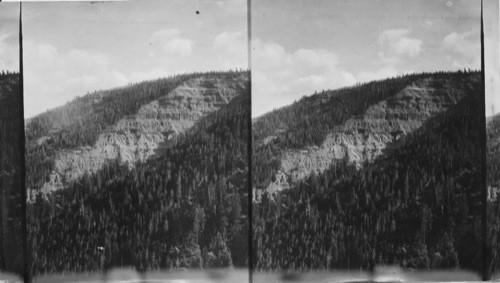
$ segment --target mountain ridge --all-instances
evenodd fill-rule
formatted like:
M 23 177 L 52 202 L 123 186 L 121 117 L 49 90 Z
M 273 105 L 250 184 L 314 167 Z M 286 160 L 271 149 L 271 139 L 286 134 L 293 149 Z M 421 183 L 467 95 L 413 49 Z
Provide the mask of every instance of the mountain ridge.
M 186 75 L 186 79 L 179 83 L 174 83 L 175 87 L 171 90 L 162 94 L 161 88 L 155 87 L 156 81 L 152 81 L 152 88 L 158 90 L 161 95 L 148 95 L 155 99 L 141 105 L 135 106 L 137 110 L 107 126 L 94 134 L 95 143 L 89 143 L 85 137 L 80 145 L 64 146 L 64 136 L 60 137 L 72 123 L 55 131 L 49 130 L 47 137 L 30 131 L 35 120 L 28 125 L 28 158 L 32 157 L 35 161 L 34 170 L 38 171 L 41 166 L 46 172 L 40 172 L 38 179 L 30 173 L 30 189 L 42 188 L 42 193 L 48 193 L 63 187 L 50 181 L 46 183 L 40 183 L 40 175 L 59 175 L 63 185 L 77 180 L 85 174 L 95 172 L 107 162 L 116 159 L 133 166 L 138 161 L 144 161 L 155 154 L 161 153 L 162 147 L 168 146 L 169 141 L 193 126 L 200 118 L 218 109 L 229 102 L 236 96 L 245 91 L 245 82 L 249 80 L 244 72 L 226 72 L 214 73 Z M 72 118 L 77 121 L 75 134 L 69 136 L 69 144 L 75 144 L 71 140 L 71 136 L 78 138 L 83 135 L 78 130 L 84 126 L 78 119 Z M 106 96 L 102 96 L 101 101 L 94 103 L 95 93 L 87 97 L 83 97 L 78 100 L 90 101 L 97 109 Z M 63 107 L 56 111 L 63 112 L 67 110 Z M 146 88 L 151 88 L 148 84 L 140 83 Z M 51 148 L 51 153 L 47 154 L 47 148 Z M 36 155 L 41 155 L 38 161 Z M 36 119 L 43 120 L 43 116 Z M 138 86 L 130 86 L 134 89 Z M 119 93 L 114 95 L 119 97 Z
M 32 251 L 33 257 L 30 269 L 32 274 L 70 271 L 75 272 L 105 270 L 117 265 L 133 265 L 140 271 L 163 269 L 177 270 L 184 269 L 244 267 L 248 257 L 248 213 L 247 144 L 249 136 L 248 121 L 250 114 L 250 102 L 249 85 L 246 74 L 242 74 L 245 78 L 236 98 L 221 104 L 220 108 L 200 118 L 193 126 L 176 136 L 171 144 L 161 154 L 137 163 L 132 168 L 116 159 L 106 163 L 97 172 L 85 174 L 79 181 L 69 183 L 65 189 L 57 190 L 43 197 L 36 197 L 28 206 L 29 247 Z M 230 75 L 225 80 L 232 80 Z M 81 252 L 75 253 L 74 248 Z
M 478 80 L 478 74 L 465 75 L 469 80 L 465 82 L 458 82 L 458 76 L 465 76 L 461 73 L 450 74 L 442 73 L 437 73 L 434 78 L 431 74 L 422 74 L 412 77 L 404 88 L 365 108 L 364 112 L 355 114 L 354 116 L 328 128 L 321 143 L 296 148 L 286 146 L 286 137 L 280 139 L 276 134 L 268 136 L 258 136 L 254 143 L 254 149 L 259 157 L 259 152 L 273 152 L 269 155 L 277 157 L 271 171 L 276 172 L 267 183 L 258 181 L 256 187 L 272 193 L 290 187 L 313 172 L 319 173 L 327 169 L 336 159 L 338 163 L 346 158 L 349 163 L 355 163 L 359 168 L 363 163 L 373 161 L 378 155 L 387 154 L 400 146 L 402 141 L 406 135 L 422 126 L 425 121 L 457 104 L 465 95 L 464 91 L 471 82 Z M 273 132 L 282 136 L 290 135 L 282 126 L 277 126 Z M 325 101 L 319 93 L 318 97 L 310 96 L 305 99 Z M 279 148 L 276 153 L 269 149 L 274 146 Z M 263 165 L 257 160 L 253 160 L 257 167 Z M 323 111 L 317 106 L 312 112 Z M 254 130 L 258 125 L 258 120 L 254 120 Z M 256 190 L 257 195 L 262 194 Z M 285 143 L 284 147 L 279 145 Z
M 400 146 L 387 156 L 378 155 L 373 162 L 364 164 L 360 169 L 345 160 L 331 164 L 325 171 L 318 173 L 313 172 L 288 189 L 272 194 L 263 193 L 260 200 L 254 200 L 254 239 L 256 270 L 266 270 L 301 271 L 331 269 L 357 269 L 372 270 L 375 266 L 388 264 L 407 269 L 427 269 L 461 268 L 479 272 L 482 267 L 482 246 L 481 222 L 483 209 L 482 192 L 477 186 L 481 177 L 480 166 L 482 157 L 479 144 L 481 131 L 477 126 L 481 120 L 480 105 L 484 102 L 479 73 L 442 73 L 461 83 L 466 94 L 456 104 L 429 119 L 421 126 L 408 133 Z

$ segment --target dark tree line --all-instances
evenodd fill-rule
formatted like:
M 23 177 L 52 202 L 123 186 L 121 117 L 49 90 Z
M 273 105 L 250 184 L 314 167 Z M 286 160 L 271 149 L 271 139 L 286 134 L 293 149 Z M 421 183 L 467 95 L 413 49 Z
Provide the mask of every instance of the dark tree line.
M 21 155 L 18 144 L 22 143 L 20 131 L 22 127 L 23 119 L 20 114 L 20 108 L 22 107 L 19 74 L 3 71 L 0 75 L 0 270 L 22 274 L 23 270 L 23 245 L 22 228 L 23 206 L 24 200 L 22 195 L 21 164 Z
M 248 168 L 247 145 L 249 138 L 249 128 L 250 95 L 247 89 L 229 104 L 200 122 L 196 129 L 181 136 L 176 143 L 159 158 L 138 165 L 133 170 L 115 163 L 110 163 L 96 174 L 86 176 L 66 189 L 50 195 L 48 203 L 40 197 L 28 207 L 30 253 L 32 257 L 30 266 L 32 275 L 49 272 L 100 270 L 119 265 L 132 265 L 142 271 L 158 269 L 205 268 L 237 266 L 244 267 L 248 261 Z
M 459 82 L 460 87 L 467 92 L 467 96 L 452 109 L 433 118 L 420 129 L 403 140 L 403 145 L 389 156 L 381 158 L 359 170 L 346 162 L 334 164 L 326 172 L 312 175 L 292 189 L 273 195 L 264 194 L 262 202 L 254 202 L 253 226 L 254 230 L 254 261 L 258 270 L 370 269 L 379 264 L 395 264 L 404 268 L 421 269 L 444 268 L 462 268 L 480 272 L 482 266 L 481 243 L 481 212 L 484 207 L 482 200 L 480 163 L 482 154 L 479 142 L 482 130 L 479 126 L 483 113 L 479 113 L 482 94 L 478 73 L 433 73 L 425 76 L 445 77 Z M 295 139 L 292 134 L 267 147 L 289 145 L 286 141 Z M 254 166 L 260 166 L 275 157 L 271 155 L 261 155 L 262 161 L 255 161 Z M 262 184 L 266 178 L 258 175 L 260 170 L 254 170 L 257 179 L 256 184 Z M 317 99 L 313 96 L 302 101 L 306 104 Z M 309 131 L 306 126 L 293 131 Z M 290 123 L 298 116 L 285 119 Z M 420 75 L 409 78 L 417 79 Z M 389 80 L 390 84 L 398 84 Z
M 463 81 L 462 87 L 470 93 L 454 109 L 433 119 L 423 128 L 405 139 L 404 145 L 387 158 L 381 158 L 359 170 L 346 163 L 335 164 L 324 173 L 312 175 L 294 188 L 271 197 L 265 197 L 253 207 L 254 262 L 259 270 L 369 268 L 381 263 L 396 264 L 406 268 L 460 268 L 481 270 L 480 212 L 483 207 L 479 188 L 480 136 L 479 118 L 480 88 L 476 73 L 444 73 L 420 74 L 361 85 L 366 93 L 349 88 L 305 98 L 289 107 L 269 114 L 258 120 L 253 127 L 254 147 L 267 135 L 277 135 L 275 141 L 254 150 L 254 187 L 268 183 L 279 166 L 280 150 L 321 143 L 329 130 L 367 109 L 370 105 L 393 95 L 401 88 L 419 78 L 433 76 Z M 95 175 L 87 175 L 67 189 L 51 195 L 48 202 L 40 198 L 27 207 L 32 275 L 49 272 L 100 270 L 118 265 L 134 265 L 140 270 L 245 266 L 248 262 L 248 162 L 247 157 L 249 97 L 247 93 L 236 98 L 230 104 L 199 122 L 195 128 L 179 138 L 160 158 L 139 165 L 133 170 L 112 161 Z M 91 95 L 79 98 L 58 110 L 40 115 L 27 130 L 27 184 L 34 186 L 45 179 L 56 150 L 92 144 L 99 131 L 112 124 L 106 119 L 119 119 L 136 111 L 121 103 L 118 88 L 107 95 Z M 19 270 L 16 247 L 19 225 L 19 195 L 15 166 L 15 144 L 19 142 L 12 112 L 16 111 L 5 93 L 16 93 L 16 73 L 0 77 L 0 143 L 2 220 L 1 235 L 0 268 Z M 488 203 L 490 268 L 499 271 L 499 199 Z M 161 80 L 150 83 L 158 87 L 139 84 L 125 88 L 124 97 L 138 107 L 157 96 L 148 88 L 164 91 L 178 82 L 172 78 L 162 86 Z M 488 183 L 493 186 L 498 186 L 498 152 L 496 118 L 488 129 Z M 39 147 L 35 140 L 50 135 L 51 140 Z M 213 75 L 238 76 L 236 72 L 218 73 Z M 137 87 L 127 96 L 127 88 Z M 95 107 L 101 103 L 111 109 Z M 370 102 L 365 105 L 363 94 Z
M 15 71 L 6 70 L 2 70 L 2 73 L 1 71 L 0 76 L 4 78 L 4 79 L 8 77 L 10 75 L 19 76 L 19 73 Z

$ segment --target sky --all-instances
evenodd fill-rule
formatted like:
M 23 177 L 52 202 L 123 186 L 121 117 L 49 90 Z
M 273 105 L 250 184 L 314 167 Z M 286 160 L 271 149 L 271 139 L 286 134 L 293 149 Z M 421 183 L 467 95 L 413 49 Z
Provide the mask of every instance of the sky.
M 479 0 L 277 0 L 251 0 L 251 22 L 252 116 L 257 116 L 323 89 L 334 89 L 359 83 L 413 72 L 480 68 L 479 17 Z M 185 72 L 239 68 L 248 68 L 247 0 L 196 0 L 144 1 L 136 0 L 92 4 L 88 2 L 23 3 L 23 20 L 25 88 L 25 114 L 28 118 L 90 92 Z M 499 5 L 497 0 L 485 0 L 486 65 L 486 116 L 500 112 Z M 18 70 L 18 22 L 19 4 L 1 2 L 0 7 L 0 69 Z
M 39 3 L 27 2 L 23 4 L 23 23 L 25 102 L 25 117 L 28 118 L 60 105 L 94 90 L 107 89 L 142 81 L 187 72 L 248 68 L 247 4 L 246 0 L 226 0 L 218 1 L 206 0 L 136 1 L 122 2 L 102 2 L 93 4 L 89 2 L 49 2 Z
M 252 30 L 251 52 L 252 86 L 252 116 L 256 117 L 318 91 L 337 88 L 413 72 L 465 69 L 463 68 L 480 69 L 480 0 L 352 0 L 348 1 L 338 0 L 252 0 L 251 26 Z M 493 46 L 486 51 L 486 61 L 495 63 L 486 66 L 488 82 L 495 78 L 495 84 L 487 85 L 487 115 L 500 111 L 499 94 L 493 99 L 493 92 L 498 93 L 498 0 L 485 0 L 485 16 L 489 21 L 485 26 L 488 38 L 485 45 Z
M 19 71 L 19 36 L 18 38 L 19 30 L 19 3 L 8 3 L 0 2 L 0 70 Z

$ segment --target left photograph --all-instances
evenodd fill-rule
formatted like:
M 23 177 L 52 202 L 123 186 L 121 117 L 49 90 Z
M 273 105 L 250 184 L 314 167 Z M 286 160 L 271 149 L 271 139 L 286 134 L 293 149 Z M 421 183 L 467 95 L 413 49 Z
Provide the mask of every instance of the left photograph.
M 23 223 L 24 215 L 24 203 L 22 178 L 23 122 L 21 80 L 19 72 L 19 22 L 20 8 L 18 3 L 0 3 L 0 281 L 7 280 L 20 280 L 24 272 L 24 227 Z
M 248 175 L 250 103 L 250 73 L 248 68 L 247 1 L 168 1 L 23 3 L 24 110 L 26 145 L 26 174 L 28 247 L 30 276 L 40 278 L 61 274 L 79 277 L 83 274 L 114 276 L 116 267 L 123 273 L 132 272 L 141 278 L 160 277 L 179 273 L 203 273 L 207 270 L 224 270 L 216 276 L 240 276 L 242 282 L 248 279 L 249 189 Z

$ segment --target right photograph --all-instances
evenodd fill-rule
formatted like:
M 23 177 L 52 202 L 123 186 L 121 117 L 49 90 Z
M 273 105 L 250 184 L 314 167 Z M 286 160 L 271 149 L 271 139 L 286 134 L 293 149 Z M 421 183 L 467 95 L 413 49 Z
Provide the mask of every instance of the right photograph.
M 499 155 L 500 117 L 488 118 L 488 132 L 486 136 L 484 120 L 496 113 L 492 84 L 498 78 L 486 76 L 488 96 L 485 107 L 485 87 L 481 70 L 481 1 L 380 1 L 357 0 L 353 1 L 276 1 L 254 0 L 252 4 L 252 109 L 253 269 L 256 282 L 287 280 L 319 281 L 324 276 L 337 281 L 389 280 L 420 281 L 475 281 L 485 277 L 485 265 L 491 274 L 498 270 L 499 205 L 496 196 L 500 173 L 494 171 L 500 158 L 486 162 L 484 150 L 487 135 L 487 155 Z M 486 2 L 487 16 L 498 20 L 498 3 Z M 484 229 L 487 193 L 488 241 L 486 250 Z M 484 180 L 484 165 L 488 166 L 488 192 Z M 497 26 L 486 25 L 486 32 L 499 31 Z
M 488 258 L 487 271 L 491 276 L 491 280 L 500 280 L 500 71 L 499 44 L 500 40 L 499 3 L 498 1 L 488 1 L 489 7 L 486 7 L 484 15 L 485 24 L 484 28 L 485 32 L 485 87 L 486 109 L 486 117 L 487 145 L 486 149 L 487 163 L 487 232 Z

